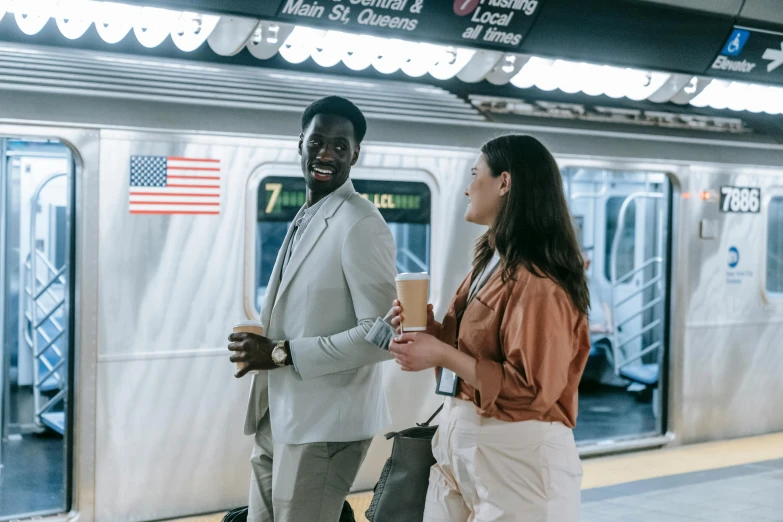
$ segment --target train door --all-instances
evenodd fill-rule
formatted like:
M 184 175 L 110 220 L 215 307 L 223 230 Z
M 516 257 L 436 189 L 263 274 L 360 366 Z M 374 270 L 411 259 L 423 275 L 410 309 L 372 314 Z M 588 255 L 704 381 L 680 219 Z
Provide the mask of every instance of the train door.
M 0 146 L 0 350 L 2 365 L 0 393 L 2 409 L 0 417 L 0 519 L 16 519 L 65 512 L 68 508 L 68 408 L 71 379 L 69 375 L 71 286 L 69 281 L 71 248 L 71 194 L 73 162 L 70 150 L 61 143 L 48 141 L 29 141 L 1 138 Z
M 667 258 L 668 254 L 670 185 L 666 174 L 651 172 L 633 172 L 591 168 L 565 167 L 562 172 L 573 219 L 582 248 L 591 295 L 591 308 L 589 316 L 592 349 L 580 390 L 580 409 L 576 436 L 581 443 L 602 442 L 658 435 L 664 430 L 660 397 L 664 385 L 662 368 L 666 350 Z

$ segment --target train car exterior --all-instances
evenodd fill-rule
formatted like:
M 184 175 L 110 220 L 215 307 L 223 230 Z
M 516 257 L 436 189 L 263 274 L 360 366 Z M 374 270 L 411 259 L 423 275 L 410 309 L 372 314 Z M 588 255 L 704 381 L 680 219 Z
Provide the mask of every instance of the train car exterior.
M 237 320 L 257 317 L 264 284 L 260 262 L 274 245 L 263 240 L 286 224 L 274 211 L 284 197 L 297 204 L 299 114 L 305 103 L 337 88 L 368 106 L 369 134 L 352 177 L 364 183 L 377 205 L 393 205 L 402 195 L 420 215 L 414 220 L 389 221 L 398 242 L 407 241 L 397 263 L 432 273 L 431 300 L 442 316 L 456 287 L 469 270 L 471 247 L 481 229 L 462 220 L 470 166 L 482 141 L 504 132 L 532 133 L 550 147 L 561 165 L 568 192 L 585 230 L 606 230 L 608 207 L 614 208 L 612 235 L 585 232 L 582 240 L 591 243 L 597 288 L 607 299 L 638 304 L 630 313 L 613 310 L 632 335 L 613 333 L 606 337 L 628 350 L 610 349 L 610 365 L 620 372 L 624 358 L 659 365 L 654 393 L 658 411 L 648 430 L 631 436 L 587 437 L 580 446 L 584 454 L 722 439 L 782 430 L 783 314 L 783 146 L 763 134 L 742 134 L 521 118 L 492 121 L 468 103 L 437 89 L 372 81 L 342 83 L 336 78 L 273 71 L 282 87 L 254 86 L 254 102 L 221 99 L 222 91 L 205 80 L 193 82 L 220 102 L 178 94 L 172 78 L 165 93 L 140 95 L 129 88 L 81 93 L 65 88 L 0 87 L 0 136 L 31 141 L 52 140 L 66 145 L 73 159 L 68 178 L 69 276 L 65 290 L 71 354 L 65 436 L 69 448 L 65 503 L 84 520 L 139 521 L 215 511 L 245 503 L 252 441 L 241 433 L 249 381 L 234 379 L 225 346 L 230 327 Z M 205 158 L 219 161 L 219 203 L 217 215 L 132 213 L 130 170 L 132 157 Z M 429 373 L 403 375 L 393 363 L 385 363 L 384 376 L 395 430 L 425 420 L 439 403 Z M 369 490 L 376 481 L 391 446 L 376 439 L 354 487 Z M 658 315 L 645 314 L 645 304 L 660 297 Z M 176 74 L 158 65 L 147 64 L 143 73 Z M 292 99 L 279 94 L 287 84 L 299 90 Z M 387 93 L 387 100 L 371 100 L 368 91 Z M 395 192 L 392 184 L 410 184 L 410 192 Z M 656 236 L 649 246 L 641 244 L 654 228 Z M 87 53 L 75 67 L 87 70 Z M 245 89 L 235 78 L 232 88 Z

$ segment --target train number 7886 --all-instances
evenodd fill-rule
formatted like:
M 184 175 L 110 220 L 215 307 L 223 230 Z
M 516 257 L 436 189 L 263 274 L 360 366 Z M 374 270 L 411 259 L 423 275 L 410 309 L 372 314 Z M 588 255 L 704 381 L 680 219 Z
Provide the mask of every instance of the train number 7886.
M 761 197 L 760 188 L 754 187 L 721 186 L 721 191 L 720 206 L 721 212 L 744 213 L 758 213 L 760 210 Z

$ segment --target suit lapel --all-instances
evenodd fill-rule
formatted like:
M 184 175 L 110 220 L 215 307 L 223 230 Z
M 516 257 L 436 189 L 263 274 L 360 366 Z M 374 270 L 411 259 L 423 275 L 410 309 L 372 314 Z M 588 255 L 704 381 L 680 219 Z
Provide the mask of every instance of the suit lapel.
M 326 220 L 318 213 L 311 221 L 307 227 L 296 248 L 292 254 L 282 278 L 278 292 L 279 297 L 283 295 L 305 259 L 315 245 L 318 239 L 327 227 Z
M 294 227 L 293 223 L 289 228 L 277 256 L 275 264 L 271 273 L 264 299 L 262 310 L 261 322 L 268 332 L 272 311 L 280 288 L 282 268 L 289 245 L 293 238 L 293 233 Z M 304 207 L 302 207 L 294 218 L 294 223 L 304 211 Z
M 331 194 L 309 224 L 291 257 L 284 273 L 277 294 L 278 298 L 284 294 L 304 261 L 316 245 L 319 239 L 328 226 L 328 221 L 347 198 L 355 192 L 354 187 L 349 179 L 344 184 Z M 279 254 L 278 263 L 282 259 Z

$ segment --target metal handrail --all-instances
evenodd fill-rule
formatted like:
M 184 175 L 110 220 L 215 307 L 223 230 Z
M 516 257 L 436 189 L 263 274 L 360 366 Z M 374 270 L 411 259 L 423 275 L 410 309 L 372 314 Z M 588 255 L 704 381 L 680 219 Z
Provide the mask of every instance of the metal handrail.
M 611 282 L 614 287 L 618 283 L 616 261 L 619 249 L 619 245 L 621 238 L 621 232 L 625 225 L 626 212 L 629 205 L 637 199 L 644 198 L 659 199 L 663 199 L 663 194 L 651 192 L 637 192 L 629 195 L 625 200 L 621 206 L 618 217 L 618 223 L 613 240 L 610 256 L 610 268 Z
M 33 289 L 25 285 L 24 290 L 27 295 L 31 297 L 31 298 L 42 311 L 46 308 L 37 301 L 42 297 L 44 293 L 54 301 L 58 301 L 58 297 L 53 292 L 50 283 L 59 279 L 61 284 L 65 285 L 66 283 L 64 277 L 56 275 L 60 272 L 55 269 L 47 259 L 41 258 L 51 273 L 55 274 L 55 277 L 48 282 L 42 279 L 38 278 L 37 274 L 34 275 L 35 283 L 45 284 L 45 289 L 38 293 L 35 298 L 32 298 Z M 28 254 L 28 258 L 25 262 L 24 267 L 32 274 L 32 265 L 31 261 L 32 255 Z M 52 319 L 52 323 L 58 328 L 63 328 L 55 319 Z M 30 318 L 28 312 L 24 314 L 29 320 Z M 67 263 L 63 267 L 64 271 L 67 267 Z M 36 252 L 36 255 L 40 256 L 40 252 Z
M 63 299 L 55 304 L 44 316 L 36 325 L 35 323 L 35 328 L 37 329 L 44 325 L 57 310 L 65 304 L 65 300 Z
M 65 333 L 65 330 L 60 330 L 51 340 L 44 337 L 44 339 L 47 343 L 39 352 L 40 355 L 50 348 L 54 349 L 60 356 L 61 354 L 55 344 Z
M 48 291 L 54 283 L 61 279 L 67 267 L 63 266 L 61 270 L 56 273 L 54 278 L 50 279 L 50 281 L 44 285 L 44 287 L 35 295 L 34 300 L 40 298 L 43 294 L 48 292 Z M 63 284 L 65 284 L 64 280 L 59 281 Z
M 633 298 L 643 293 L 663 280 L 662 268 L 663 264 L 662 248 L 660 241 L 655 255 L 619 278 L 617 272 L 617 263 L 620 243 L 626 223 L 628 207 L 638 199 L 663 199 L 663 193 L 643 191 L 630 194 L 623 202 L 619 210 L 617 226 L 612 241 L 609 260 L 613 307 L 617 316 L 616 309 L 627 303 Z M 622 368 L 640 359 L 645 355 L 661 347 L 661 341 L 656 341 L 630 358 L 623 358 L 624 354 L 621 348 L 663 324 L 662 319 L 656 319 L 631 336 L 621 341 L 619 327 L 655 306 L 662 300 L 664 296 L 660 295 L 632 315 L 618 322 L 612 333 L 613 362 L 615 374 L 619 376 Z M 637 289 L 617 302 L 616 295 L 617 287 L 651 266 L 657 266 L 656 275 Z
M 664 258 L 657 256 L 646 261 L 639 267 L 627 273 L 618 279 L 618 284 L 625 282 L 628 279 L 655 263 L 662 263 Z
M 659 341 L 655 341 L 655 342 L 642 350 L 634 356 L 626 360 L 623 365 L 624 366 L 641 358 L 648 353 L 649 353 L 660 347 L 663 344 Z
M 659 296 L 653 300 L 649 303 L 645 305 L 638 311 L 631 315 L 627 317 L 622 321 L 618 322 L 617 325 L 618 326 L 625 324 L 639 315 L 652 308 L 663 300 L 663 296 Z
M 29 317 L 32 328 L 30 346 L 33 356 L 33 392 L 34 422 L 39 429 L 44 427 L 41 416 L 58 403 L 64 400 L 67 384 L 64 379 L 57 379 L 61 385 L 60 390 L 57 394 L 42 405 L 42 385 L 58 368 L 51 369 L 48 360 L 44 362 L 48 370 L 45 374 L 45 379 L 41 378 L 39 360 L 45 358 L 38 345 L 39 334 L 43 337 L 48 347 L 52 342 L 41 328 L 64 303 L 64 299 L 58 300 L 56 296 L 51 295 L 51 281 L 60 279 L 67 264 L 67 260 L 62 270 L 58 270 L 49 263 L 38 251 L 36 247 L 36 231 L 37 203 L 41 193 L 46 186 L 55 179 L 66 176 L 68 173 L 58 173 L 49 176 L 37 186 L 31 198 L 32 203 L 30 215 L 29 238 L 30 259 L 29 264 Z M 44 309 L 38 301 L 46 292 L 56 303 L 44 316 L 39 322 L 38 308 Z M 55 274 L 46 281 L 41 281 L 38 277 L 38 267 L 37 263 L 41 261 L 50 273 Z M 66 327 L 51 319 L 60 332 L 64 332 Z M 40 282 L 44 283 L 45 290 L 39 293 L 37 287 Z M 56 349 L 55 353 L 64 361 L 62 352 Z
M 608 171 L 604 170 L 602 173 L 602 184 L 600 190 L 597 192 L 577 192 L 570 196 L 572 201 L 577 199 L 586 198 L 600 198 L 608 192 L 609 185 L 608 181 L 609 177 L 608 175 Z
M 51 366 L 47 363 L 45 363 L 47 367 L 47 371 L 41 379 L 41 382 L 46 382 L 50 377 L 54 376 L 59 379 L 57 375 L 57 371 L 64 366 L 65 362 L 65 358 L 61 358 L 55 365 Z
M 422 269 L 426 271 L 427 269 L 426 263 L 417 256 L 407 248 L 402 248 L 398 251 L 408 258 L 408 259 L 412 261 Z
M 619 346 L 625 345 L 641 337 L 646 333 L 653 329 L 661 323 L 661 319 L 656 319 L 655 321 L 644 327 L 638 332 L 634 334 L 630 337 L 622 341 Z
M 657 275 L 649 281 L 627 296 L 614 305 L 618 307 L 623 304 L 624 304 L 632 298 L 642 293 L 662 279 L 662 275 Z

